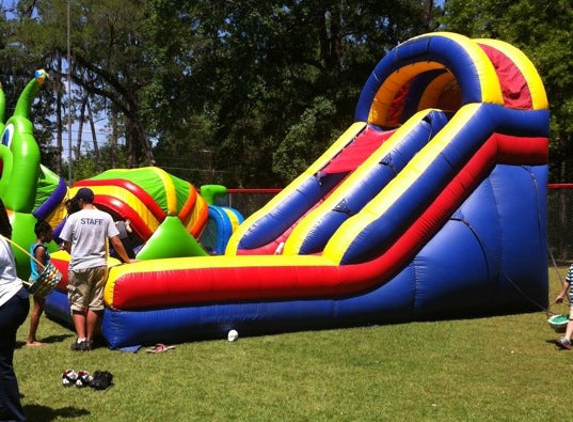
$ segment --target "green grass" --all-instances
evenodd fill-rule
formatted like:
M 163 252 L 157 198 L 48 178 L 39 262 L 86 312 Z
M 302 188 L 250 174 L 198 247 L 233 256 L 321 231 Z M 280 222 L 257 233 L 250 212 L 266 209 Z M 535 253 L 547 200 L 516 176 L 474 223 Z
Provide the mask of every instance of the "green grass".
M 16 349 L 15 364 L 25 409 L 30 421 L 371 421 L 544 421 L 561 419 L 571 411 L 568 396 L 573 352 L 557 350 L 552 342 L 560 336 L 548 328 L 545 313 L 536 313 L 475 319 L 416 323 L 243 338 L 233 343 L 222 340 L 181 344 L 164 354 L 126 353 L 100 348 L 88 353 L 71 352 L 68 347 L 75 337 L 73 332 L 45 318 L 40 321 L 39 339 L 50 343 L 43 347 Z M 61 387 L 61 373 L 68 368 L 89 370 L 108 370 L 114 374 L 114 386 L 105 391 Z M 552 298 L 560 288 L 554 270 L 550 269 Z M 18 338 L 22 345 L 29 326 L 27 322 L 20 330 Z

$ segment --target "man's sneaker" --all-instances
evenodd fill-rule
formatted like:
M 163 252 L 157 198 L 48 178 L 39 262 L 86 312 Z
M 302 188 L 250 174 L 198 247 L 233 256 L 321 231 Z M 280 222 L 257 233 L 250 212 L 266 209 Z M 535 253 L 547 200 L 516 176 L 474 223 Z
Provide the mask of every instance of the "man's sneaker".
M 76 387 L 81 388 L 89 386 L 91 386 L 93 379 L 93 377 L 86 371 L 82 370 L 77 374 L 77 378 L 76 383 L 75 382 Z
M 65 387 L 69 387 L 75 385 L 78 378 L 78 374 L 73 370 L 69 369 L 62 373 L 62 385 Z
M 79 342 L 76 340 L 71 344 L 70 349 L 73 351 L 80 351 L 80 345 L 84 342 Z
M 89 351 L 93 350 L 93 341 L 86 340 L 80 344 L 80 350 L 83 351 Z
M 81 342 L 79 342 L 75 341 L 70 347 L 72 351 L 91 351 L 93 348 L 93 342 L 91 341 L 85 340 Z
M 570 350 L 571 348 L 571 341 L 568 339 L 564 337 L 562 338 L 556 342 L 557 346 L 563 349 Z

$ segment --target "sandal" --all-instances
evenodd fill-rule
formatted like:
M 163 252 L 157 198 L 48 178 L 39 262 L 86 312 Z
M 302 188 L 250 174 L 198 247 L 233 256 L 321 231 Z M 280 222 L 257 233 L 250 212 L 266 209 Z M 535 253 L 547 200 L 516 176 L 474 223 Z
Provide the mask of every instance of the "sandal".
M 147 351 L 145 352 L 157 354 L 158 353 L 162 353 L 175 348 L 175 346 L 168 346 L 164 344 L 160 343 L 157 343 L 156 345 L 145 350 Z

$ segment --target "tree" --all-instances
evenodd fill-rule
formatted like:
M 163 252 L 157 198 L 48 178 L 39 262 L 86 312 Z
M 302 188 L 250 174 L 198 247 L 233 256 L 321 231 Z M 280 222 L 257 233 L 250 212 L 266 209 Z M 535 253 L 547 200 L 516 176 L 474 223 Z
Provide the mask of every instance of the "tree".
M 184 119 L 194 115 L 203 115 L 213 132 L 204 140 L 214 155 L 214 163 L 226 171 L 221 177 L 227 186 L 283 186 L 298 171 L 304 168 L 343 130 L 351 123 L 355 105 L 361 88 L 369 73 L 386 52 L 404 39 L 428 31 L 427 1 L 322 1 L 314 0 L 222 2 L 215 8 L 210 1 L 158 0 L 154 2 L 155 53 L 151 54 L 161 64 L 161 82 L 154 87 L 160 116 L 167 116 L 169 106 L 164 98 L 172 99 L 179 106 L 176 111 L 187 110 Z
M 75 86 L 79 87 L 77 93 L 68 93 L 68 97 L 78 95 L 73 100 L 79 107 L 84 96 L 97 100 L 101 111 L 106 108 L 120 110 L 125 117 L 125 135 L 130 167 L 153 163 L 154 159 L 144 118 L 145 111 L 142 107 L 141 95 L 146 86 L 150 84 L 153 78 L 152 70 L 146 63 L 144 47 L 148 30 L 146 23 L 148 1 L 83 0 L 70 2 L 71 64 L 71 77 Z M 30 3 L 20 1 L 18 5 L 34 11 L 29 14 L 34 18 L 22 19 L 15 28 L 13 38 L 36 54 L 43 54 L 58 82 L 67 78 L 68 69 L 61 71 L 54 58 L 65 56 L 67 49 L 67 32 L 62 24 L 67 20 L 67 3 L 59 1 L 38 1 Z
M 73 172 L 77 180 L 87 179 L 101 172 L 102 169 L 109 169 L 118 167 L 123 168 L 127 167 L 128 162 L 127 151 L 125 147 L 119 148 L 118 147 L 114 154 L 111 153 L 111 143 L 102 147 L 100 153 L 100 158 L 98 159 L 93 150 L 89 150 L 80 157 L 73 161 Z M 114 166 L 111 161 L 114 156 L 117 161 Z
M 473 38 L 482 37 L 494 38 L 506 41 L 521 49 L 535 65 L 543 81 L 549 99 L 551 112 L 550 163 L 550 180 L 555 183 L 573 179 L 573 58 L 571 54 L 571 42 L 573 31 L 573 6 L 569 0 L 558 0 L 550 2 L 541 2 L 534 0 L 448 0 L 445 5 L 446 14 L 441 18 L 445 29 L 463 34 Z
M 65 23 L 68 4 L 71 10 L 72 78 L 78 89 L 71 93 L 77 111 L 84 97 L 94 106 L 94 113 L 104 110 L 118 131 L 110 140 L 125 138 L 130 167 L 154 163 L 156 152 L 160 158 L 157 164 L 197 177 L 210 177 L 229 187 L 282 186 L 317 157 L 353 120 L 354 107 L 365 80 L 377 62 L 399 42 L 432 29 L 433 0 L 426 0 L 268 1 L 264 0 L 214 2 L 205 0 L 126 0 L 72 0 L 68 2 L 41 0 L 16 2 L 22 18 L 12 27 L 12 40 L 32 55 L 48 63 L 60 90 L 67 73 Z
M 31 13 L 29 9 L 17 1 L 7 7 L 4 2 L 0 8 L 0 82 L 6 98 L 6 119 L 12 115 L 16 103 L 22 91 L 26 85 L 34 76 L 34 71 L 45 67 L 46 63 L 45 56 L 32 50 L 16 36 L 17 29 L 22 23 L 30 20 Z M 37 94 L 37 98 L 32 107 L 31 118 L 35 128 L 35 136 L 41 148 L 42 156 L 42 162 L 54 168 L 61 164 L 59 151 L 51 146 L 52 140 L 52 135 L 56 130 L 56 123 L 48 117 L 54 115 L 54 107 L 56 102 L 55 95 L 57 84 L 51 83 Z

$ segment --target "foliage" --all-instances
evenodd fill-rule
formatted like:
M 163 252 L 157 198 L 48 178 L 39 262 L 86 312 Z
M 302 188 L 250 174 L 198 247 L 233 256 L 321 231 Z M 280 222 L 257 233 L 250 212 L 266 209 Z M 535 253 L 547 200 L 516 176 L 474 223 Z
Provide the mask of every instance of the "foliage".
M 316 157 L 316 153 L 334 140 L 327 136 L 349 126 L 358 94 L 369 73 L 382 54 L 401 40 L 425 30 L 421 3 L 416 1 L 306 2 L 286 1 L 223 2 L 214 9 L 211 2 L 156 0 L 154 4 L 154 51 L 149 54 L 158 62 L 157 71 L 161 76 L 153 90 L 159 116 L 163 117 L 163 122 L 156 121 L 156 128 L 165 127 L 174 109 L 178 115 L 177 123 L 187 116 L 203 115 L 210 124 L 211 135 L 204 139 L 209 150 L 213 151 L 214 165 L 224 170 L 222 183 L 229 186 L 244 187 L 261 186 L 261 181 L 265 181 L 265 187 L 282 186 L 290 180 L 284 177 L 291 173 L 279 163 L 273 163 L 273 155 L 286 139 L 292 129 L 317 98 L 327 100 L 334 106 L 332 114 L 316 115 L 322 120 L 321 125 L 331 124 L 331 131 L 317 131 L 319 137 L 310 141 L 317 148 L 309 150 L 299 149 L 291 160 L 305 162 Z M 177 142 L 172 138 L 163 137 L 162 142 Z
M 4 13 L 0 13 L 0 82 L 6 98 L 6 112 L 5 118 L 9 118 L 12 114 L 17 101 L 23 89 L 34 76 L 34 71 L 46 67 L 46 57 L 28 44 L 26 40 L 19 37 L 19 29 L 23 23 L 31 21 L 30 11 L 17 1 L 16 6 L 10 8 L 10 21 L 6 17 L 7 9 L 4 2 L 0 9 Z M 55 99 L 55 84 L 48 84 L 48 88 L 41 90 L 37 95 L 37 99 L 32 106 L 32 113 L 35 133 L 35 137 L 42 150 L 42 162 L 51 168 L 56 168 L 58 152 L 50 146 L 55 128 L 55 122 L 49 117 L 54 115 Z
M 178 177 L 191 182 L 196 186 L 207 184 L 217 184 L 222 183 L 220 171 L 216 171 L 217 163 L 213 163 L 213 152 L 206 146 L 212 135 L 212 123 L 206 120 L 200 115 L 180 118 L 181 126 L 164 127 L 154 149 L 154 155 L 161 168 Z
M 64 89 L 62 82 L 68 75 L 68 64 L 63 68 L 60 61 L 63 56 L 67 57 L 67 33 L 62 23 L 66 21 L 70 10 L 71 75 L 76 91 L 69 94 L 76 106 L 81 103 L 85 93 L 91 97 L 98 111 L 107 110 L 110 114 L 118 110 L 126 117 L 125 136 L 128 146 L 130 167 L 147 163 L 153 160 L 145 126 L 142 121 L 141 102 L 139 98 L 142 89 L 150 83 L 151 71 L 145 64 L 144 55 L 141 45 L 146 33 L 145 20 L 146 2 L 132 1 L 117 2 L 110 0 L 58 2 L 54 1 L 18 2 L 18 8 L 30 9 L 29 16 L 10 21 L 13 31 L 11 42 L 26 46 L 30 52 L 42 58 L 58 84 L 57 88 L 61 93 Z M 74 121 L 83 117 L 74 115 Z
M 89 150 L 80 157 L 72 161 L 72 172 L 76 180 L 80 180 L 89 178 L 105 170 L 113 168 L 127 168 L 128 166 L 127 147 L 116 148 L 113 152 L 110 145 L 105 145 L 99 152 L 99 157 L 97 159 L 93 150 Z M 115 156 L 115 165 L 112 165 L 112 156 Z
M 333 142 L 332 136 L 344 130 L 353 120 L 354 106 L 367 75 L 385 53 L 401 41 L 432 29 L 432 0 L 336 1 L 277 1 L 221 2 L 215 8 L 212 1 L 168 0 L 125 1 L 103 0 L 73 0 L 69 2 L 44 1 L 14 1 L 17 18 L 6 22 L 6 36 L 14 46 L 23 47 L 28 56 L 42 59 L 54 74 L 55 90 L 61 101 L 67 69 L 66 54 L 67 38 L 63 26 L 70 8 L 72 76 L 76 88 L 72 94 L 74 120 L 82 119 L 78 109 L 88 95 L 95 113 L 103 113 L 122 125 L 114 128 L 118 138 L 126 139 L 129 167 L 153 163 L 199 179 L 235 187 L 279 187 L 290 181 L 293 173 L 290 162 L 308 163 Z M 307 148 L 293 147 L 294 136 L 314 136 L 311 140 L 297 139 L 309 144 Z M 59 138 L 64 129 L 60 120 L 56 128 Z M 316 120 L 316 128 L 309 127 L 308 118 Z M 208 159 L 194 151 L 208 151 Z M 328 105 L 328 113 L 320 104 Z
M 157 163 L 186 178 L 236 187 L 277 187 L 289 182 L 298 170 L 317 157 L 350 122 L 358 95 L 370 71 L 385 53 L 401 41 L 436 28 L 430 12 L 442 12 L 430 0 L 370 1 L 276 1 L 222 2 L 215 7 L 210 1 L 156 0 L 116 2 L 112 0 L 88 0 L 65 2 L 47 1 L 12 1 L 8 13 L 0 14 L 0 75 L 5 87 L 9 108 L 35 68 L 47 67 L 53 78 L 34 106 L 35 116 L 36 133 L 46 164 L 61 171 L 62 118 L 55 121 L 51 117 L 68 111 L 73 105 L 74 121 L 81 118 L 77 106 L 87 94 L 95 112 L 114 116 L 116 139 L 126 139 L 129 167 Z M 533 0 L 448 0 L 439 28 L 476 37 L 491 37 L 505 40 L 522 49 L 532 60 L 543 78 L 551 106 L 551 181 L 570 180 L 573 170 L 573 61 L 570 56 L 573 7 L 565 0 L 540 4 Z M 68 5 L 71 11 L 71 40 L 74 83 L 73 102 L 63 103 L 67 37 L 62 24 L 66 19 Z M 57 148 L 48 146 L 55 132 L 60 139 Z
M 313 140 L 328 139 L 335 139 L 340 133 L 333 129 L 331 122 L 336 111 L 334 104 L 330 101 L 324 98 L 315 98 L 311 107 L 303 113 L 299 123 L 294 124 L 289 130 L 282 143 L 278 146 L 277 150 L 273 155 L 273 160 L 275 172 L 282 175 L 285 180 L 291 180 L 308 168 L 312 163 L 311 158 L 319 156 L 324 150 L 324 148 L 319 148 Z
M 550 177 L 552 182 L 561 182 L 573 179 L 573 59 L 571 55 L 573 27 L 573 6 L 569 0 L 558 0 L 551 2 L 541 2 L 534 0 L 448 0 L 445 5 L 446 13 L 441 21 L 445 29 L 474 37 L 484 37 L 501 39 L 521 49 L 533 62 L 540 74 L 548 96 L 551 110 Z

